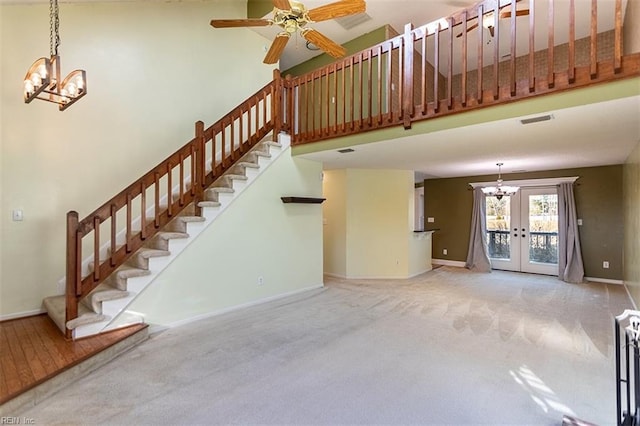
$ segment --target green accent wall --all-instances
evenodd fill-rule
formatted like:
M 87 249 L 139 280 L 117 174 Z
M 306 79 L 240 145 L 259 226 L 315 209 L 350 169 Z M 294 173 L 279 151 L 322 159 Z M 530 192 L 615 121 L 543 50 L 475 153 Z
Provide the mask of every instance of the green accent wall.
M 579 228 L 585 272 L 584 276 L 616 280 L 623 280 L 623 252 L 622 245 L 624 228 L 623 224 L 622 165 L 582 168 L 525 173 L 503 174 L 504 180 L 532 179 L 579 176 L 575 190 L 576 206 L 579 218 L 583 219 L 583 225 Z M 470 183 L 496 180 L 494 175 L 443 179 L 428 179 L 424 181 L 425 193 L 425 217 L 434 217 L 435 223 L 425 223 L 427 229 L 438 228 L 433 237 L 433 258 L 465 262 L 467 254 L 473 198 Z M 602 263 L 606 259 L 610 264 L 610 269 L 602 269 Z M 446 247 L 448 255 L 441 254 Z
M 271 0 L 247 0 L 247 18 L 262 18 L 273 10 L 274 6 Z
M 352 55 L 384 41 L 389 38 L 388 33 L 387 26 L 383 26 L 343 44 L 343 46 L 347 51 L 347 55 Z M 281 74 L 285 76 L 289 74 L 293 76 L 298 76 L 330 64 L 336 61 L 336 59 L 324 53 L 323 53 L 311 59 L 284 71 Z

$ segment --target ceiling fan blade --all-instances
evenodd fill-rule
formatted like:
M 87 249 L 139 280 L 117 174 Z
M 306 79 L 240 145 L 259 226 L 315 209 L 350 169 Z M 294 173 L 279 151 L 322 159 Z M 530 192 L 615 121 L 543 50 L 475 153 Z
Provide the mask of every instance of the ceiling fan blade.
M 517 10 L 516 13 L 516 17 L 529 15 L 530 13 L 529 9 L 523 9 L 521 10 Z M 506 18 L 510 18 L 511 16 L 511 11 L 509 10 L 504 10 L 502 11 L 501 11 L 499 16 L 501 19 Z
M 279 59 L 290 38 L 290 34 L 286 32 L 280 32 L 276 37 L 272 43 L 269 50 L 266 55 L 263 61 L 266 64 L 272 64 L 276 63 Z
M 468 27 L 466 31 L 468 32 L 473 30 L 479 26 L 479 24 L 477 23 L 474 24 Z M 461 33 L 456 36 L 458 38 L 462 37 L 463 33 Z
M 346 54 L 346 50 L 341 46 L 325 36 L 316 30 L 310 28 L 304 29 L 301 34 L 308 41 L 312 43 L 334 58 L 338 58 L 342 57 Z
M 272 0 L 272 2 L 275 8 L 277 8 L 281 10 L 290 10 L 291 8 L 291 4 L 290 6 L 289 0 Z
M 263 19 L 215 19 L 210 21 L 210 25 L 216 28 L 244 27 L 270 26 L 273 23 L 269 20 Z
M 312 9 L 308 11 L 308 15 L 311 21 L 317 22 L 350 15 L 365 12 L 366 10 L 366 4 L 364 0 L 343 0 Z

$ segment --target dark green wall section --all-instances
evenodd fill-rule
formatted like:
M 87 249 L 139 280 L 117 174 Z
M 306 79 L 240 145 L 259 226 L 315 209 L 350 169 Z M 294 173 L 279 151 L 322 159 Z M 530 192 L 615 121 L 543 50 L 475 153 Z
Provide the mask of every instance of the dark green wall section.
M 622 280 L 623 203 L 622 194 L 622 165 L 502 175 L 505 180 L 529 179 L 580 176 L 575 187 L 576 206 L 579 218 L 583 219 L 583 224 L 580 228 L 580 237 L 586 276 L 605 279 Z M 433 237 L 433 258 L 457 261 L 465 261 L 467 253 L 472 205 L 472 192 L 468 184 L 474 182 L 495 181 L 496 175 L 457 178 L 425 180 L 425 217 L 434 217 L 435 223 L 426 223 L 426 229 L 438 228 Z M 610 264 L 610 269 L 602 269 L 602 263 L 606 259 Z M 446 247 L 448 255 L 441 254 Z
M 347 51 L 347 55 L 354 54 L 384 41 L 388 38 L 387 25 L 379 28 L 343 44 L 343 46 Z M 282 72 L 282 75 L 287 75 L 298 76 L 317 69 L 336 61 L 336 59 L 326 54 L 322 53 L 322 54 Z
M 247 0 L 247 18 L 262 18 L 273 10 L 274 6 L 271 0 Z

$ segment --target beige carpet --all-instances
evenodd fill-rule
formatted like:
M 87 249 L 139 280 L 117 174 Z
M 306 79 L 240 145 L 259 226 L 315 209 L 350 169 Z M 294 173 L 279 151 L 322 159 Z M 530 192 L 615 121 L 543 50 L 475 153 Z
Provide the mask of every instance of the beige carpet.
M 388 281 L 327 279 L 325 289 L 239 311 L 159 333 L 141 345 L 44 402 L 19 414 L 34 419 L 37 424 L 526 424 L 559 425 L 564 413 L 602 425 L 615 423 L 615 398 L 612 317 L 631 305 L 622 285 L 563 283 L 552 277 L 502 272 L 479 274 L 456 268 L 442 267 L 413 279 Z

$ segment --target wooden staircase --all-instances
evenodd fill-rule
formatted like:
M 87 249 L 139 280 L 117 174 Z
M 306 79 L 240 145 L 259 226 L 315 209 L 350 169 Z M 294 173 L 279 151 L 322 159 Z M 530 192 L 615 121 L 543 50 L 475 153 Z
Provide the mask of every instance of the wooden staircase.
M 287 129 L 281 122 L 283 87 L 278 70 L 271 81 L 224 117 L 207 128 L 201 120 L 195 124 L 195 137 L 177 151 L 82 220 L 72 211 L 67 214 L 67 263 L 65 281 L 65 295 L 46 298 L 43 304 L 50 316 L 69 339 L 95 334 L 112 328 L 142 321 L 141 317 L 126 313 L 125 308 L 155 277 L 220 212 L 237 196 L 238 189 L 246 185 L 269 164 L 273 150 L 279 151 L 281 147 L 277 141 L 281 130 Z
M 210 186 L 203 191 L 204 197 L 202 201 L 190 203 L 152 237 L 145 240 L 144 244 L 102 282 L 79 301 L 77 318 L 66 320 L 66 296 L 55 296 L 46 298 L 43 303 L 50 316 L 62 331 L 70 330 L 74 339 L 84 337 L 145 321 L 139 314 L 128 312 L 127 308 L 140 293 L 207 227 L 236 199 L 249 184 L 259 177 L 282 151 L 282 144 L 270 141 L 269 137 L 259 143 L 231 167 Z M 93 273 L 96 263 L 90 261 L 87 272 L 89 276 Z M 197 207 L 201 210 L 201 215 L 196 214 Z M 101 263 L 109 259 L 101 259 Z

